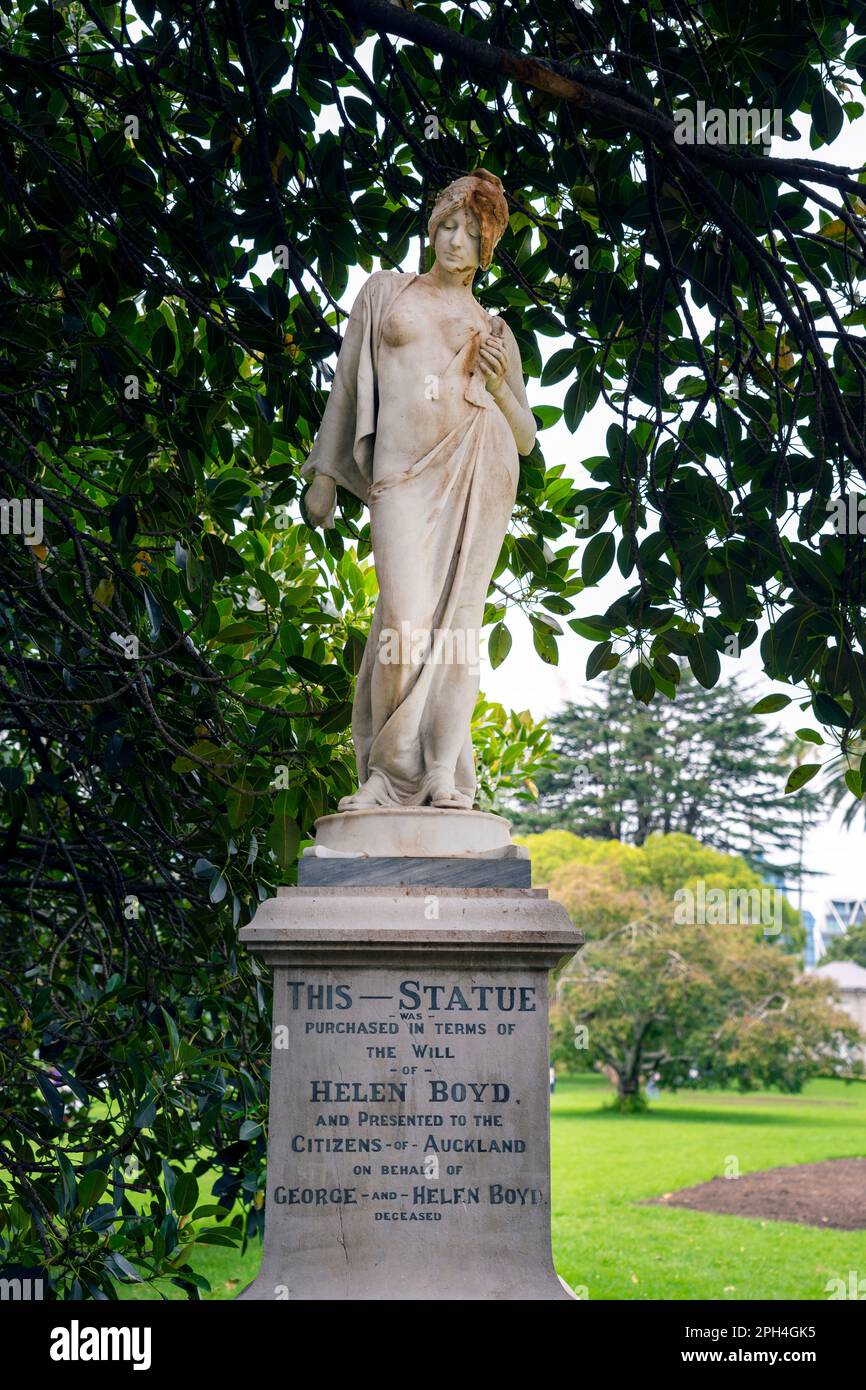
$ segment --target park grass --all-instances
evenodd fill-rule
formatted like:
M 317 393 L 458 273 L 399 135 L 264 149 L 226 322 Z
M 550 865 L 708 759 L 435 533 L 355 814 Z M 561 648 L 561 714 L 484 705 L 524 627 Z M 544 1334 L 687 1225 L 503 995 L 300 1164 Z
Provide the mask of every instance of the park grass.
M 866 1231 L 849 1232 L 643 1205 L 641 1201 L 723 1175 L 734 1157 L 741 1172 L 866 1154 L 866 1085 L 827 1080 L 811 1082 L 800 1096 L 706 1092 L 663 1093 L 645 1115 L 619 1115 L 606 1108 L 612 1093 L 604 1079 L 588 1075 L 559 1080 L 551 1106 L 553 1250 L 557 1270 L 576 1291 L 591 1299 L 695 1300 L 820 1300 L 829 1297 L 825 1286 L 830 1278 L 866 1277 Z M 256 1275 L 262 1249 L 258 1243 L 243 1255 L 224 1247 L 199 1248 L 193 1265 L 212 1285 L 211 1299 L 231 1299 Z M 154 1298 L 154 1289 L 126 1286 L 119 1290 L 123 1298 Z M 179 1289 L 161 1286 L 167 1297 L 184 1297 Z
M 866 1154 L 866 1085 L 827 1080 L 810 1083 L 799 1097 L 710 1092 L 663 1093 L 644 1116 L 620 1116 L 602 1108 L 609 1091 L 602 1079 L 587 1076 L 560 1081 L 552 1102 L 552 1225 L 555 1264 L 566 1281 L 592 1299 L 806 1300 L 827 1298 L 827 1281 L 855 1270 L 866 1277 L 866 1231 L 849 1232 L 638 1204 L 643 1200 L 724 1175 L 732 1157 L 742 1172 Z

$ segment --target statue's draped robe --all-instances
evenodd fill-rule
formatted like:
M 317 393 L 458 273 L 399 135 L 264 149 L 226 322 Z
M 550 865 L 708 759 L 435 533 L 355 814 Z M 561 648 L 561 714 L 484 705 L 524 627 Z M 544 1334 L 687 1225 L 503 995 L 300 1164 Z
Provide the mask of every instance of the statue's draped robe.
M 514 502 L 518 472 L 517 452 L 511 432 L 475 365 L 481 330 L 472 331 L 446 370 L 464 375 L 461 419 L 422 457 L 413 457 L 409 440 L 404 469 L 376 478 L 375 453 L 378 402 L 378 370 L 383 324 L 397 299 L 416 279 L 416 275 L 380 271 L 368 279 L 353 306 L 320 429 L 302 474 L 325 473 L 370 506 L 375 565 L 381 590 L 399 594 L 401 573 L 410 565 L 415 606 L 411 623 L 435 634 L 474 621 L 477 641 L 486 594 Z M 352 726 L 360 783 L 375 772 L 380 804 L 423 805 L 436 775 L 425 734 L 434 712 L 448 710 L 450 665 L 433 659 L 416 666 L 397 706 L 374 715 L 371 690 L 382 630 L 383 597 L 379 599 L 357 681 Z M 455 767 L 448 769 L 457 791 L 472 800 L 476 785 L 470 728 L 471 708 L 453 714 L 466 720 L 466 736 Z M 506 341 L 510 353 L 520 356 L 509 332 Z M 423 612 L 417 612 L 420 575 Z M 388 440 L 392 460 L 395 440 Z

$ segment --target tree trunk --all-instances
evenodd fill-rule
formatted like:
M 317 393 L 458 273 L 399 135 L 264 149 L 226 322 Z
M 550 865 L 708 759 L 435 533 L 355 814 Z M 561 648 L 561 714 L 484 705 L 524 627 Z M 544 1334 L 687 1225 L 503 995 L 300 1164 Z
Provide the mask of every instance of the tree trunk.
M 639 1071 L 635 1067 L 621 1070 L 617 1070 L 617 1091 L 614 1105 L 617 1110 L 628 1113 L 646 1110 L 646 1101 L 641 1090 Z

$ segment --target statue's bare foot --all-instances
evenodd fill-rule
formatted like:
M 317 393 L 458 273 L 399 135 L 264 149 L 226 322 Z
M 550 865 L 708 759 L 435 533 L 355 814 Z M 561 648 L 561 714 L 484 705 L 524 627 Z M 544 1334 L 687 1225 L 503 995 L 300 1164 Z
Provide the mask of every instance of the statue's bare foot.
M 429 794 L 429 799 L 431 806 L 443 809 L 472 809 L 472 798 L 456 789 L 454 785 L 453 779 L 444 774 L 439 774 L 431 786 Z
M 387 794 L 387 790 L 380 776 L 374 772 L 355 793 L 341 799 L 337 805 L 340 812 L 371 809 L 380 806 L 390 804 L 390 798 Z

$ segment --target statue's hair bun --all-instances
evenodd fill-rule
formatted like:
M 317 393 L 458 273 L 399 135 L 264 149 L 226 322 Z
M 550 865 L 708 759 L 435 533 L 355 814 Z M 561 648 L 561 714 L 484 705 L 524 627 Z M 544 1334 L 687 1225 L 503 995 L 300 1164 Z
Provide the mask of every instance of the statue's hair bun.
M 488 170 L 481 166 L 476 166 L 471 172 L 469 176 L 489 182 L 495 186 L 499 191 L 503 191 L 503 184 L 499 177 Z
M 468 207 L 478 219 L 481 233 L 480 264 L 485 269 L 490 263 L 494 247 L 508 226 L 508 207 L 500 177 L 478 165 L 471 173 L 456 180 L 441 193 L 434 206 L 428 224 L 428 232 L 431 242 L 435 239 L 436 231 L 444 218 L 460 206 Z

